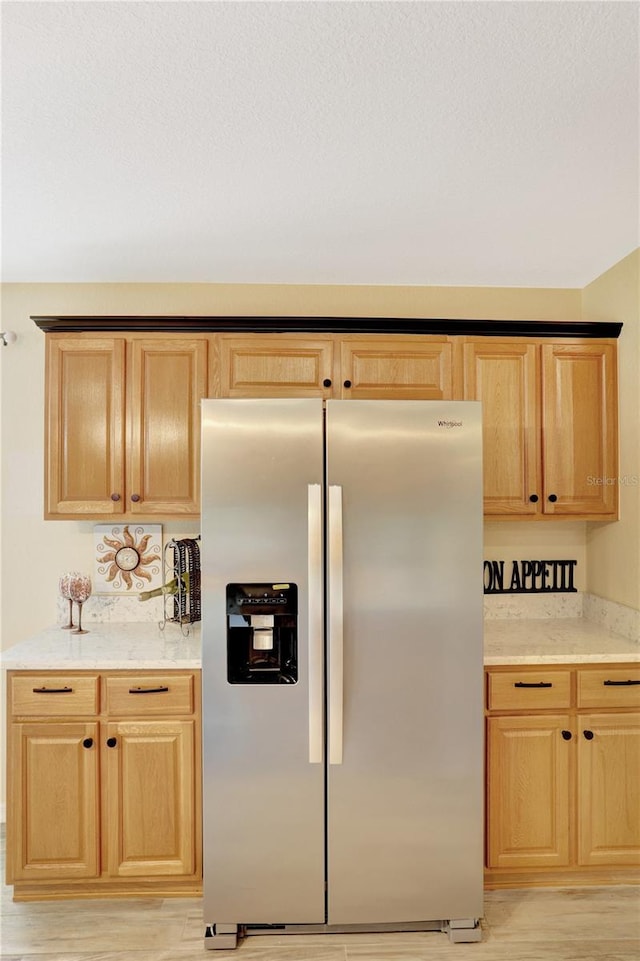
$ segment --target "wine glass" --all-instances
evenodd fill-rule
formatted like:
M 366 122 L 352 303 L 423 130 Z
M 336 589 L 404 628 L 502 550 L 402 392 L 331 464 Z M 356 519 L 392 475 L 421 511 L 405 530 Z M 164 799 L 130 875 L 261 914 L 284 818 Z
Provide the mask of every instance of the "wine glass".
M 75 572 L 70 579 L 70 594 L 71 598 L 78 606 L 78 627 L 71 632 L 77 634 L 82 634 L 87 633 L 87 630 L 83 629 L 81 623 L 82 607 L 85 601 L 90 597 L 92 590 L 91 580 L 89 576 L 81 573 Z
M 68 630 L 74 628 L 73 617 L 73 601 L 70 592 L 70 583 L 74 573 L 68 572 L 60 576 L 59 583 L 59 595 L 69 601 L 69 623 L 62 625 L 62 629 Z

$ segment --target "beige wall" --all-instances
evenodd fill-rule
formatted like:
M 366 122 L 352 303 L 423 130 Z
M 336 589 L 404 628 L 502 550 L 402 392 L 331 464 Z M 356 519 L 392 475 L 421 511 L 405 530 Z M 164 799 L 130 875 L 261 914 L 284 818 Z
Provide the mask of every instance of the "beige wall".
M 584 319 L 600 321 L 606 319 L 620 321 L 624 324 L 619 342 L 620 452 L 619 475 L 621 518 L 617 524 L 588 524 L 587 541 L 588 575 L 587 588 L 591 593 L 640 609 L 640 248 L 635 251 L 588 285 L 582 292 L 582 315 Z
M 279 286 L 140 284 L 32 285 L 10 284 L 2 287 L 2 329 L 16 330 L 19 342 L 2 350 L 2 384 L 1 388 L 2 466 L 1 485 L 2 565 L 0 643 L 3 648 L 55 622 L 58 574 L 65 569 L 92 568 L 93 523 L 83 521 L 43 521 L 44 336 L 29 317 L 34 314 L 235 314 L 381 316 L 517 319 L 580 319 L 582 307 L 581 291 L 572 289 Z M 588 586 L 587 542 L 590 537 L 589 564 L 599 565 L 591 525 L 570 522 L 533 524 L 491 522 L 486 525 L 486 555 L 493 558 L 562 557 L 578 558 L 577 584 L 581 588 Z M 637 364 L 637 305 L 634 317 L 616 318 L 606 306 L 607 290 L 601 295 L 602 313 L 592 310 L 595 319 L 622 319 L 636 325 L 634 359 L 623 357 L 624 365 Z M 632 604 L 633 591 L 618 592 L 616 577 L 613 584 L 598 593 Z M 637 379 L 625 377 L 624 390 L 629 393 L 637 388 Z M 631 517 L 626 523 L 628 554 L 632 551 Z M 167 536 L 193 532 L 164 525 Z M 600 532 L 611 544 L 617 535 Z M 625 442 L 630 436 L 627 417 Z M 630 331 L 624 344 L 633 342 Z M 629 464 L 633 456 L 624 452 Z
M 575 585 L 578 591 L 587 590 L 587 523 L 576 521 L 546 521 L 526 523 L 497 521 L 484 521 L 484 553 L 485 559 L 505 561 L 505 570 L 510 572 L 512 560 L 541 560 L 578 560 L 575 572 Z
M 312 315 L 434 317 L 496 319 L 575 319 L 580 317 L 580 291 L 573 289 L 372 286 L 173 284 L 12 284 L 3 286 L 3 309 L 26 320 L 30 314 L 151 314 Z M 5 315 L 3 329 L 9 327 L 9 317 Z

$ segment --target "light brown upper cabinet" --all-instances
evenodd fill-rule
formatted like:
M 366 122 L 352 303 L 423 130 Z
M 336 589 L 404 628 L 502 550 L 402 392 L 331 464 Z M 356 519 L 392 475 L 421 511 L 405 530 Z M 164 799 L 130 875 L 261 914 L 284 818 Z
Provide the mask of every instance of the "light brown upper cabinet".
M 593 343 L 578 344 L 546 344 L 541 346 L 543 401 L 542 416 L 544 489 L 545 513 L 569 515 L 581 514 L 589 516 L 615 518 L 618 512 L 618 491 L 617 356 L 615 344 Z
M 451 399 L 453 395 L 453 345 L 447 337 L 390 335 L 375 337 L 363 335 L 339 337 L 340 366 L 334 396 L 357 399 L 423 399 L 432 400 Z
M 146 337 L 131 339 L 128 345 L 129 370 L 127 399 L 128 405 L 128 428 L 126 490 L 129 501 L 127 508 L 130 512 L 169 515 L 200 514 L 200 400 L 207 395 L 207 342 L 205 338 L 153 339 Z
M 210 397 L 332 397 L 333 359 L 334 344 L 332 335 L 313 337 L 274 334 L 264 335 L 257 334 L 231 335 L 220 334 L 212 338 L 210 362 Z
M 233 335 L 219 334 L 212 345 L 210 364 L 210 395 L 222 397 L 300 397 L 313 396 L 348 399 L 448 399 L 452 397 L 452 345 L 447 337 L 388 335 L 383 336 L 326 334 L 314 337 L 273 334 L 265 335 L 255 334 Z
M 199 514 L 200 400 L 206 393 L 207 361 L 207 338 L 156 335 L 109 337 L 87 333 L 73 337 L 63 334 L 48 335 L 46 353 L 46 490 L 45 518 L 60 518 L 161 515 L 180 516 Z
M 485 516 L 524 519 L 566 518 L 614 521 L 618 510 L 617 398 L 616 339 L 550 337 L 356 333 L 147 332 L 118 331 L 47 332 L 46 445 L 46 518 L 177 517 L 199 514 L 200 404 L 201 397 L 319 397 L 329 399 L 475 399 L 483 402 Z
M 584 519 L 612 520 L 617 517 L 618 504 L 617 415 L 617 361 L 615 341 L 570 341 L 559 343 L 525 341 L 521 339 L 466 338 L 463 347 L 464 398 L 483 401 L 484 471 L 485 515 L 519 518 L 540 518 L 554 515 Z

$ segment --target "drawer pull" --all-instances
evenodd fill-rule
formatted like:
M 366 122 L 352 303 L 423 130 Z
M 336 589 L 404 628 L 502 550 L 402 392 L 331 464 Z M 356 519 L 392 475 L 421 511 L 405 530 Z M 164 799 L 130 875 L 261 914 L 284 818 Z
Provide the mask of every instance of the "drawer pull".
M 44 686 L 40 688 L 34 688 L 32 693 L 41 694 L 60 694 L 73 693 L 73 688 L 69 687 L 59 688 L 48 688 Z
M 129 691 L 130 694 L 146 694 L 163 693 L 167 693 L 169 690 L 168 686 L 158 686 L 160 687 L 148 688 L 144 688 L 140 687 L 134 688 L 130 688 Z
M 603 681 L 603 686 L 625 686 L 640 685 L 640 679 L 629 679 L 627 680 L 607 680 Z
M 520 681 L 514 683 L 514 687 L 519 688 L 550 688 L 553 686 L 552 682 L 546 682 L 542 681 L 538 682 L 524 682 Z

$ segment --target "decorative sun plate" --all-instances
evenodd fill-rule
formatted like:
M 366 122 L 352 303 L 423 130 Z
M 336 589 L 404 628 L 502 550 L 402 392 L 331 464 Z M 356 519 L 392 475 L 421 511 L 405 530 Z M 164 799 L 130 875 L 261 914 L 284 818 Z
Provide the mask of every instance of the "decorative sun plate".
M 94 525 L 95 558 L 94 593 L 123 594 L 134 593 L 162 586 L 162 525 L 131 525 Z

